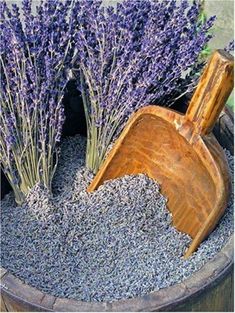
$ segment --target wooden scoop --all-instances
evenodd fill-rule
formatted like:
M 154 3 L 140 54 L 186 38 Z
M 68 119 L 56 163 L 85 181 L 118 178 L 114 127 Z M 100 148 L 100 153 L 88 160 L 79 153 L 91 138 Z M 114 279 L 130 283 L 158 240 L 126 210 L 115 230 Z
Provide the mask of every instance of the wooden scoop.
M 232 55 L 218 49 L 212 56 L 202 76 L 185 115 L 180 114 L 169 109 L 157 106 L 145 106 L 133 114 L 96 176 L 88 188 L 88 191 L 93 191 L 105 181 L 125 175 L 144 173 L 161 184 L 161 193 L 168 198 L 168 208 L 172 214 L 174 225 L 180 231 L 188 234 L 194 239 L 186 252 L 185 257 L 190 256 L 215 227 L 226 208 L 230 189 L 230 178 L 228 166 L 224 153 L 211 131 L 225 103 L 233 88 L 233 77 L 234 61 Z

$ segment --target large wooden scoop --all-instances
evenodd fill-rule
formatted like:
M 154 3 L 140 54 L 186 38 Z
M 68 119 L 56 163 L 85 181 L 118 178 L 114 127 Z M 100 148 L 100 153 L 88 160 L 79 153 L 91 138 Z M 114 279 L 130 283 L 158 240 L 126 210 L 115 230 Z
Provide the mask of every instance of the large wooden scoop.
M 185 115 L 180 114 L 169 109 L 157 106 L 147 106 L 139 110 L 132 116 L 94 179 L 88 188 L 88 191 L 93 191 L 106 180 L 113 179 L 125 175 L 144 173 L 161 184 L 161 193 L 168 198 L 168 207 L 173 217 L 173 225 L 180 231 L 189 234 L 193 240 L 184 257 L 189 257 L 215 227 L 226 208 L 230 186 L 230 179 L 228 165 L 223 151 L 211 131 L 227 99 L 233 88 L 233 72 L 234 64 L 233 57 L 222 50 L 218 50 L 213 55 L 202 76 Z

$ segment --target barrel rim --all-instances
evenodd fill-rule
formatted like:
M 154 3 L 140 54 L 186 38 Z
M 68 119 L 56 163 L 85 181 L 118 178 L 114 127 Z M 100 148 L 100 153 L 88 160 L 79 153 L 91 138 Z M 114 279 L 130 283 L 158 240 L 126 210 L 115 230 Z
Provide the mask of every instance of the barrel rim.
M 138 311 L 166 310 L 171 308 L 184 302 L 184 300 L 196 297 L 209 287 L 213 287 L 218 281 L 223 279 L 231 270 L 233 266 L 233 254 L 234 236 L 232 235 L 225 246 L 223 248 L 213 259 L 208 262 L 199 270 L 194 273 L 183 282 L 150 293 L 136 298 L 121 300 L 110 302 L 103 302 L 99 303 L 95 302 L 87 302 L 71 299 L 55 297 L 39 290 L 26 284 L 3 268 L 1 268 L 1 286 L 2 296 L 6 295 L 15 300 L 17 300 L 36 309 L 50 311 L 75 311 L 79 312 L 86 311 L 133 311 L 133 308 Z

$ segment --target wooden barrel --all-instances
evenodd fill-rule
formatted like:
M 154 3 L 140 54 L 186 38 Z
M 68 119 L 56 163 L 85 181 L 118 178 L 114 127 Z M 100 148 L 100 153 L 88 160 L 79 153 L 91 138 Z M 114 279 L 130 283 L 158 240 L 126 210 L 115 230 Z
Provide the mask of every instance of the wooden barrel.
M 58 298 L 42 292 L 26 284 L 6 271 L 5 269 L 1 269 L 1 311 L 15 311 L 19 312 L 26 311 L 71 311 L 78 312 L 85 311 L 89 312 L 112 311 L 185 311 L 215 311 L 230 312 L 234 310 L 233 277 L 233 235 L 222 250 L 211 260 L 204 265 L 200 270 L 196 272 L 183 282 L 148 294 L 137 298 L 117 301 L 110 303 L 105 302 L 101 303 L 92 303 L 84 302 L 68 299 Z M 233 115 L 230 109 L 226 108 L 222 113 L 214 130 L 214 133 L 221 145 L 229 150 L 233 154 Z

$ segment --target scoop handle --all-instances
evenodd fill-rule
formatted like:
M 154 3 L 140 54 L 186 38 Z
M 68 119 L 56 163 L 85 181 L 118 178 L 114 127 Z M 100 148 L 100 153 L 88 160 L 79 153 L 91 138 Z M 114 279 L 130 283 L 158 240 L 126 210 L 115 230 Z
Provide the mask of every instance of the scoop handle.
M 216 50 L 213 54 L 206 67 L 200 79 L 195 92 L 192 98 L 185 116 L 186 119 L 194 124 L 194 133 L 205 135 L 211 131 L 229 96 L 233 89 L 234 81 L 234 57 L 223 50 Z

